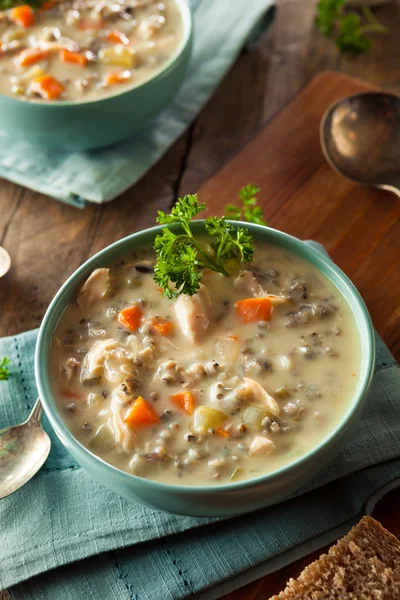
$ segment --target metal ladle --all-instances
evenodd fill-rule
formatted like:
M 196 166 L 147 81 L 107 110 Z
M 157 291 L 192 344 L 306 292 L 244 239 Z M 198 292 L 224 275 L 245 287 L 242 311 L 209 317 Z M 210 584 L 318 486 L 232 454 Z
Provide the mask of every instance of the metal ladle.
M 366 92 L 345 98 L 337 102 L 327 110 L 322 119 L 320 129 L 321 146 L 327 160 L 335 170 L 349 179 L 358 183 L 391 191 L 400 197 L 400 98 L 393 94 L 380 92 Z

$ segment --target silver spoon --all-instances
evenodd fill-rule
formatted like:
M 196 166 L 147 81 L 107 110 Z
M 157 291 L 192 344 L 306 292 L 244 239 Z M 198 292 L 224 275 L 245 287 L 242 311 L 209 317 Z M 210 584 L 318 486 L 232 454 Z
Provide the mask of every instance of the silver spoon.
M 391 191 L 400 197 L 400 98 L 393 94 L 377 92 L 367 92 L 344 98 L 329 108 L 322 118 L 320 130 L 321 146 L 327 160 L 336 171 L 355 182 Z
M 44 463 L 49 453 L 51 444 L 50 438 L 41 425 L 43 409 L 39 398 L 35 404 L 27 420 L 21 424 L 0 430 L 0 499 L 4 498 L 19 489 L 33 477 Z

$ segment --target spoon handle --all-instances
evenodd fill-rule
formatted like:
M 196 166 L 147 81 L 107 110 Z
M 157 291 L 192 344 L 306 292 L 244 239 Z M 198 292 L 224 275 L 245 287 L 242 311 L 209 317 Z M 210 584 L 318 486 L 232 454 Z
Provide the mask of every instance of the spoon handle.
M 27 420 L 28 421 L 40 425 L 43 413 L 43 409 L 40 398 L 38 398 Z

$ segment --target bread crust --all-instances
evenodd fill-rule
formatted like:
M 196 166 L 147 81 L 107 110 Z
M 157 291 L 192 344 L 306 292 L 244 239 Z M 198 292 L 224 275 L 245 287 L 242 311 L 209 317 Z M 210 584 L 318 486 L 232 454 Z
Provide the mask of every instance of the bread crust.
M 269 600 L 400 600 L 400 543 L 398 539 L 384 528 L 381 524 L 371 517 L 363 517 L 359 523 L 345 536 L 329 549 L 328 553 L 323 555 L 305 568 L 296 580 L 290 579 L 285 589 L 280 594 L 272 596 Z

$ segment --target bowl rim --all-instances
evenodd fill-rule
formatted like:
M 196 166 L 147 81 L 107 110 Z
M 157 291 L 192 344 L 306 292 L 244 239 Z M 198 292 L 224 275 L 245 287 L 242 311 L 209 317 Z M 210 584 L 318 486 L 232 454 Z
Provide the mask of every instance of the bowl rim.
M 51 108 L 52 110 L 61 109 L 65 107 L 78 107 L 82 106 L 89 107 L 96 105 L 101 104 L 117 97 L 121 97 L 130 92 L 143 88 L 147 85 L 157 81 L 168 74 L 183 55 L 191 40 L 193 31 L 193 19 L 189 4 L 186 0 L 173 0 L 178 8 L 181 16 L 182 24 L 182 37 L 180 43 L 171 57 L 166 62 L 161 69 L 145 80 L 120 91 L 96 99 L 82 100 L 78 101 L 74 100 L 57 100 L 42 102 L 38 100 L 28 100 L 0 93 L 0 99 L 12 102 L 16 102 L 20 105 L 27 105 L 32 107 Z
M 123 479 L 154 492 L 183 493 L 187 495 L 195 495 L 201 493 L 215 495 L 220 493 L 253 488 L 265 483 L 273 481 L 298 468 L 329 448 L 334 441 L 346 432 L 358 410 L 362 408 L 372 381 L 375 363 L 375 336 L 371 319 L 363 299 L 354 284 L 330 258 L 318 249 L 291 235 L 271 227 L 229 220 L 233 225 L 246 227 L 254 234 L 256 240 L 268 242 L 287 249 L 309 262 L 331 281 L 351 310 L 360 339 L 361 354 L 360 371 L 356 389 L 353 393 L 348 407 L 333 429 L 319 443 L 304 454 L 274 471 L 240 481 L 221 484 L 205 485 L 186 485 L 162 482 L 137 476 L 114 466 L 92 452 L 77 440 L 64 422 L 51 392 L 49 372 L 49 356 L 53 332 L 68 304 L 70 297 L 65 301 L 64 295 L 70 295 L 93 269 L 112 262 L 106 258 L 111 254 L 122 255 L 129 252 L 129 245 L 140 247 L 140 239 L 146 238 L 147 242 L 162 230 L 163 226 L 157 226 L 138 231 L 115 242 L 102 249 L 76 269 L 60 288 L 47 309 L 40 327 L 35 350 L 35 377 L 39 395 L 52 428 L 65 446 L 64 440 L 76 450 L 84 453 L 86 458 L 95 466 L 100 466 Z M 203 230 L 205 220 L 197 220 L 192 224 L 195 229 Z M 54 312 L 58 316 L 52 330 L 48 331 L 50 319 L 54 319 Z M 345 292 L 336 285 L 336 280 L 342 285 Z

